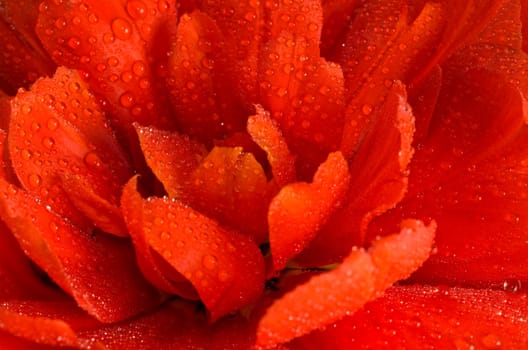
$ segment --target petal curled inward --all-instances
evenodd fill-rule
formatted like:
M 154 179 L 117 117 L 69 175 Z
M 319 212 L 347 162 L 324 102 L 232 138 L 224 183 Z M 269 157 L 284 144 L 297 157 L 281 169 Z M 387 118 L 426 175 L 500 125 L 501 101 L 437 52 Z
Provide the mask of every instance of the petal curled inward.
M 312 183 L 294 183 L 283 187 L 270 203 L 268 214 L 270 246 L 273 258 L 273 271 L 278 271 L 285 267 L 287 260 L 301 252 L 310 242 L 321 228 L 338 208 L 344 199 L 349 187 L 350 177 L 347 163 L 340 152 L 336 152 L 329 155 L 327 160 L 320 166 L 315 175 Z
M 143 236 L 150 248 L 181 276 L 180 281 L 190 281 L 210 313 L 212 321 L 255 301 L 262 291 L 264 284 L 264 262 L 260 251 L 253 241 L 243 235 L 223 228 L 216 222 L 174 199 L 151 197 L 147 199 L 142 199 L 136 188 L 136 178 L 133 178 L 125 188 L 123 199 L 126 220 L 132 236 Z M 133 207 L 141 202 L 141 207 Z
M 121 187 L 129 176 L 131 170 L 128 162 L 94 97 L 76 72 L 62 67 L 57 70 L 55 77 L 42 79 L 35 83 L 30 91 L 20 91 L 12 101 L 8 140 L 9 152 L 14 169 L 21 183 L 27 191 L 39 197 L 56 212 L 67 217 L 79 227 L 88 229 L 93 224 L 107 232 L 123 236 L 127 235 L 118 206 Z
M 261 320 L 257 332 L 257 345 L 264 348 L 283 343 L 332 323 L 358 310 L 366 303 L 380 296 L 383 291 L 399 280 L 407 278 L 414 271 L 430 256 L 436 226 L 433 222 L 427 227 L 421 221 L 407 220 L 402 223 L 401 232 L 376 241 L 368 252 L 361 250 L 355 250 L 334 270 L 314 277 L 286 294 L 270 306 Z

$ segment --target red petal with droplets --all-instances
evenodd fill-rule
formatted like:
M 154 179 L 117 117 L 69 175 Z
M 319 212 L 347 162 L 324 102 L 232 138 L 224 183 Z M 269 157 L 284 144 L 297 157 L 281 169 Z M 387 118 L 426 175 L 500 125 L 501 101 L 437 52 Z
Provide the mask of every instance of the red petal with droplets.
M 146 219 L 143 214 L 143 198 L 137 194 L 137 178 L 133 177 L 125 187 L 121 201 L 121 205 L 124 217 L 128 227 L 134 246 L 139 267 L 147 280 L 158 288 L 168 293 L 175 294 L 188 299 L 198 299 L 199 297 L 193 286 L 178 272 L 164 261 L 160 254 L 151 249 L 147 234 L 142 228 L 147 224 L 143 223 Z
M 38 196 L 55 211 L 63 215 L 81 227 L 89 227 L 88 218 L 97 226 L 108 232 L 120 235 L 127 235 L 117 206 L 121 187 L 131 172 L 128 162 L 96 101 L 76 72 L 60 67 L 55 76 L 49 79 L 42 79 L 35 83 L 30 92 L 20 91 L 12 102 L 12 109 L 8 139 L 10 156 L 15 170 L 20 181 L 29 192 Z
M 400 234 L 393 235 L 375 242 L 368 253 L 362 250 L 355 250 L 334 270 L 314 277 L 304 284 L 297 287 L 272 304 L 260 321 L 257 333 L 257 345 L 264 348 L 285 342 L 330 324 L 359 309 L 367 302 L 372 300 L 398 280 L 406 278 L 424 262 L 429 256 L 433 242 L 435 227 L 434 223 L 427 227 L 418 221 L 408 220 L 403 222 Z
M 174 269 L 192 283 L 209 312 L 213 321 L 256 300 L 262 291 L 264 280 L 264 263 L 259 249 L 249 238 L 223 228 L 214 221 L 175 200 L 151 197 L 145 200 L 141 198 L 135 187 L 135 181 L 131 181 L 124 192 L 123 205 L 134 205 L 141 201 L 141 208 L 125 208 L 131 215 L 126 217 L 132 236 L 144 236 L 148 245 Z M 136 220 L 139 213 L 142 220 Z
M 301 180 L 310 179 L 317 168 L 324 160 L 328 153 L 337 149 L 342 129 L 344 106 L 344 82 L 341 67 L 320 57 L 319 45 L 322 23 L 322 10 L 320 1 L 309 1 L 280 3 L 276 1 L 271 2 L 270 17 L 271 26 L 268 41 L 263 43 L 263 48 L 260 53 L 259 79 L 260 83 L 260 97 L 263 106 L 279 124 L 284 133 L 290 149 L 297 158 L 297 166 Z
M 30 50 L 9 26 L 0 17 L 0 31 L 2 34 L 0 37 L 0 45 L 4 48 L 4 53 L 1 57 L 0 62 L 0 88 L 10 93 L 14 94 L 19 87 L 27 87 L 38 78 L 45 75 L 52 75 L 54 66 L 53 64 L 47 63 Z
M 411 145 L 413 139 L 414 125 L 414 118 L 406 99 L 405 87 L 398 82 L 393 85 L 378 115 L 372 130 L 367 134 L 359 151 L 351 162 L 350 171 L 351 176 L 350 189 L 345 196 L 347 204 L 329 219 L 327 224 L 312 243 L 298 258 L 296 262 L 306 266 L 319 266 L 339 262 L 346 256 L 354 245 L 363 245 L 367 228 L 372 219 L 392 208 L 402 199 L 407 189 L 408 175 L 408 166 L 414 150 Z
M 341 44 L 342 38 L 346 29 L 351 22 L 353 22 L 354 11 L 359 1 L 357 0 L 323 0 L 322 3 L 324 23 L 323 25 L 321 37 L 321 53 L 326 57 L 330 55 L 335 50 L 337 45 Z
M 491 349 L 495 348 L 520 349 L 528 347 L 528 333 L 527 329 L 528 312 L 526 295 L 509 293 L 500 291 L 421 286 L 393 287 L 387 291 L 384 296 L 368 304 L 356 313 L 320 331 L 316 331 L 287 345 L 290 350 L 307 350 L 330 349 L 342 350 L 353 349 L 383 349 L 389 344 L 391 348 L 404 349 L 421 349 L 425 348 L 438 349 Z
M 30 258 L 39 266 L 63 289 L 72 295 L 81 307 L 103 322 L 113 322 L 129 317 L 156 305 L 160 300 L 156 291 L 147 284 L 136 268 L 131 247 L 126 241 L 107 235 L 91 236 L 77 229 L 28 194 L 0 178 L 0 215 Z
M 267 228 L 266 216 L 268 205 L 271 199 L 268 190 L 267 180 L 261 165 L 256 160 L 252 154 L 243 152 L 241 147 L 214 147 L 211 151 L 201 162 L 191 176 L 188 189 L 190 206 L 216 219 L 222 224 L 235 228 L 240 232 L 250 236 L 257 243 L 261 243 L 266 240 Z
M 174 1 L 162 1 L 148 0 L 136 1 L 104 3 L 94 0 L 73 3 L 68 1 L 45 1 L 41 4 L 37 27 L 37 32 L 44 46 L 58 64 L 82 70 L 84 78 L 88 81 L 92 90 L 109 102 L 108 108 L 116 119 L 114 124 L 122 132 L 131 132 L 131 125 L 134 120 L 144 124 L 154 124 L 159 127 L 166 128 L 174 127 L 174 121 L 168 117 L 167 100 L 158 91 L 164 88 L 163 80 L 158 75 L 164 75 L 166 63 L 157 61 L 160 52 L 166 52 L 168 38 L 174 31 L 176 16 L 176 7 Z
M 526 208 L 528 204 L 527 172 L 528 156 L 528 128 L 526 124 L 526 102 L 524 95 L 526 57 L 502 56 L 501 60 L 493 61 L 489 56 L 498 54 L 495 47 L 485 45 L 479 50 L 469 48 L 445 66 L 445 83 L 439 98 L 438 108 L 432 121 L 428 137 L 416 153 L 411 169 L 409 194 L 401 205 L 374 224 L 370 233 L 372 237 L 382 234 L 403 217 L 410 215 L 426 220 L 432 216 L 439 224 L 437 239 L 438 254 L 432 257 L 416 275 L 417 279 L 444 283 L 470 285 L 502 285 L 506 280 L 528 280 L 528 270 L 523 262 L 528 257 Z M 502 60 L 509 63 L 507 71 L 503 69 Z M 480 65 L 465 65 L 468 63 L 481 62 Z M 464 67 L 480 67 L 479 69 L 468 69 Z
M 226 134 L 243 130 L 245 123 L 243 112 L 239 107 L 233 104 L 232 97 L 232 90 L 226 70 L 227 65 L 222 34 L 213 19 L 198 10 L 190 14 L 184 14 L 181 18 L 178 27 L 177 36 L 170 51 L 168 83 L 173 107 L 178 117 L 178 121 L 181 130 L 209 146 L 211 145 L 211 140 L 224 138 Z
M 282 269 L 286 264 L 287 260 L 295 256 L 306 247 L 343 201 L 349 188 L 350 176 L 347 162 L 340 153 L 336 152 L 329 155 L 328 159 L 320 166 L 315 175 L 312 183 L 295 183 L 282 188 L 280 192 L 273 199 L 269 207 L 268 216 L 269 228 L 269 237 L 273 259 L 273 269 L 277 271 Z
M 438 63 L 442 61 L 456 49 L 464 45 L 481 31 L 501 5 L 501 1 L 474 1 L 462 2 L 458 1 L 426 2 L 412 23 L 408 24 L 407 6 L 402 0 L 378 1 L 365 1 L 358 8 L 358 12 L 345 38 L 345 44 L 333 56 L 343 67 L 345 80 L 357 82 L 347 92 L 347 105 L 344 131 L 341 148 L 346 157 L 350 157 L 356 152 L 376 115 L 389 88 L 396 79 L 406 84 L 413 85 L 425 78 Z M 368 44 L 362 39 L 365 32 L 374 33 Z
M 192 173 L 198 166 L 207 153 L 205 147 L 197 142 L 190 139 L 185 135 L 181 135 L 175 132 L 162 131 L 151 127 L 144 127 L 135 125 L 143 154 L 149 166 L 158 179 L 162 182 L 166 191 L 170 197 L 185 200 L 188 196 L 186 191 Z
M 271 118 L 270 114 L 261 107 L 257 105 L 257 114 L 249 118 L 247 124 L 247 129 L 252 138 L 267 154 L 267 158 L 270 164 L 275 182 L 280 188 L 291 182 L 296 181 L 295 160 L 290 151 L 278 124 Z

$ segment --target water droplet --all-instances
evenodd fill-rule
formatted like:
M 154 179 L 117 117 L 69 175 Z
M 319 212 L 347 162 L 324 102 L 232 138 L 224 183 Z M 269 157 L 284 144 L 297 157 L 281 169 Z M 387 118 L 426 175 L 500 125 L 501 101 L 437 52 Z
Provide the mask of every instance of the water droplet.
M 147 14 L 147 7 L 143 1 L 137 0 L 129 0 L 126 6 L 127 13 L 130 15 L 131 18 L 136 19 L 145 17 Z
M 27 114 L 31 113 L 32 109 L 30 105 L 23 105 L 21 108 L 22 113 Z
M 372 106 L 368 104 L 364 104 L 361 109 L 362 113 L 366 115 L 368 115 L 372 112 L 373 108 Z
M 71 37 L 68 41 L 68 46 L 73 49 L 77 49 L 81 44 L 81 42 L 79 38 L 75 37 Z
M 89 167 L 96 168 L 100 167 L 102 164 L 102 162 L 96 152 L 92 151 L 90 151 L 85 155 L 83 160 L 85 164 Z
M 176 246 L 179 248 L 183 248 L 185 246 L 185 242 L 180 240 L 176 242 Z
M 55 142 L 54 142 L 53 138 L 47 137 L 46 137 L 42 139 L 42 144 L 45 148 L 50 149 L 53 147 Z
M 132 33 L 132 28 L 128 21 L 127 20 L 121 18 L 117 18 L 113 20 L 111 25 L 112 31 L 115 37 L 122 40 L 126 40 L 129 39 Z
M 203 266 L 207 269 L 212 270 L 216 268 L 217 266 L 217 258 L 211 255 L 205 255 L 202 261 Z
M 493 349 L 501 347 L 502 343 L 499 337 L 495 334 L 489 334 L 482 338 L 482 343 L 485 347 L 489 349 Z
M 166 241 L 167 241 L 171 238 L 171 234 L 168 232 L 166 231 L 162 231 L 164 232 L 161 232 L 160 236 L 161 240 Z
M 132 66 L 132 70 L 134 74 L 140 77 L 144 75 L 146 70 L 146 66 L 144 62 L 140 61 L 135 61 Z
M 41 182 L 41 177 L 37 174 L 30 174 L 28 177 L 28 182 L 31 187 L 36 187 L 40 186 Z
M 167 12 L 170 7 L 170 5 L 168 1 L 166 0 L 159 0 L 158 3 L 158 10 L 162 13 L 163 13 Z
M 126 108 L 131 107 L 134 101 L 134 99 L 131 93 L 130 92 L 126 92 L 121 95 L 119 100 L 121 105 Z
M 54 118 L 49 118 L 47 122 L 47 128 L 51 131 L 53 131 L 57 129 L 58 125 L 58 121 Z

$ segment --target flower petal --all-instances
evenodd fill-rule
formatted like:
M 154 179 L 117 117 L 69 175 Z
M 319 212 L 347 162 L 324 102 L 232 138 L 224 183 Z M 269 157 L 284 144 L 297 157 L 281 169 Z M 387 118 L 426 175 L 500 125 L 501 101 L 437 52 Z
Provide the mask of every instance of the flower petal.
M 91 236 L 81 231 L 54 213 L 33 197 L 0 178 L 0 216 L 11 230 L 21 246 L 31 259 L 46 272 L 60 287 L 73 296 L 79 305 L 89 313 L 104 322 L 111 322 L 123 319 L 152 307 L 160 302 L 160 298 L 155 290 L 147 284 L 136 268 L 131 247 L 128 243 L 116 237 L 105 235 Z M 118 273 L 119 279 L 115 278 Z
M 211 151 L 201 162 L 191 175 L 188 190 L 189 201 L 185 203 L 215 219 L 220 223 L 233 228 L 249 236 L 258 244 L 265 241 L 267 232 L 267 222 L 266 218 L 268 205 L 271 198 L 268 189 L 267 180 L 262 167 L 250 153 L 244 153 L 241 147 L 214 147 Z
M 341 148 L 346 157 L 352 156 L 357 150 L 381 107 L 379 101 L 383 99 L 394 80 L 399 80 L 408 85 L 416 84 L 427 76 L 436 65 L 458 48 L 464 45 L 481 31 L 501 5 L 502 1 L 468 1 L 425 2 L 420 12 L 411 24 L 407 24 L 408 16 L 407 6 L 402 0 L 383 1 L 363 1 L 345 39 L 345 44 L 335 54 L 335 60 L 343 66 L 345 80 L 356 82 L 353 87 L 348 87 L 345 123 Z M 365 33 L 374 33 L 369 45 L 362 39 Z
M 267 154 L 267 158 L 270 164 L 274 179 L 276 183 L 280 188 L 291 182 L 295 181 L 296 177 L 295 164 L 295 159 L 290 152 L 285 139 L 277 123 L 273 120 L 268 112 L 264 110 L 261 106 L 257 106 L 257 113 L 249 118 L 247 124 L 247 129 L 252 138 Z
M 438 254 L 434 255 L 414 277 L 431 282 L 479 286 L 502 285 L 505 281 L 528 280 L 528 270 L 523 262 L 527 257 L 527 223 L 526 210 L 528 194 L 527 181 L 528 143 L 528 128 L 526 124 L 525 71 L 526 59 L 507 57 L 510 69 L 506 71 L 491 64 L 458 65 L 459 58 L 453 58 L 452 64 L 445 67 L 445 80 L 428 136 L 417 152 L 411 166 L 409 194 L 399 207 L 373 223 L 370 237 L 381 235 L 402 218 L 412 215 L 425 220 L 434 216 L 439 225 L 437 240 Z M 485 49 L 476 51 L 469 47 L 462 63 L 473 57 L 475 61 L 486 62 L 491 52 Z
M 344 197 L 346 205 L 335 213 L 329 218 L 328 223 L 318 234 L 312 243 L 295 261 L 304 266 L 318 266 L 330 264 L 341 261 L 355 245 L 362 246 L 368 226 L 371 220 L 392 208 L 401 201 L 407 189 L 408 177 L 408 166 L 414 151 L 412 146 L 414 127 L 414 117 L 407 102 L 405 88 L 400 82 L 395 82 L 385 100 L 374 123 L 373 128 L 366 136 L 361 147 L 351 163 L 350 170 L 351 175 L 350 189 Z
M 526 295 L 487 290 L 421 286 L 391 287 L 384 296 L 368 304 L 356 313 L 322 330 L 318 330 L 287 345 L 290 350 L 333 349 L 339 350 L 352 349 L 379 349 L 388 347 L 402 349 L 421 349 L 425 348 L 446 349 L 450 348 L 465 349 L 491 349 L 495 348 L 520 349 L 528 346 L 528 302 Z
M 156 60 L 168 45 L 167 41 L 170 34 L 174 32 L 176 17 L 176 7 L 173 0 L 160 2 L 153 0 L 132 1 L 126 2 L 122 1 L 105 4 L 95 0 L 88 0 L 80 2 L 66 1 L 59 2 L 47 0 L 40 7 L 41 11 L 38 18 L 37 33 L 44 46 L 58 64 L 81 70 L 93 91 L 108 101 L 107 107 L 115 119 L 113 124 L 123 133 L 130 132 L 132 123 L 136 121 L 142 124 L 154 124 L 158 127 L 173 128 L 175 123 L 168 117 L 168 101 L 158 91 L 164 87 L 163 81 L 156 74 L 163 74 L 163 66 L 167 63 Z
M 250 239 L 240 234 L 224 229 L 214 221 L 175 200 L 151 197 L 147 199 L 141 199 L 141 221 L 137 220 L 138 209 L 124 208 L 133 215 L 125 215 L 132 236 L 144 236 L 150 247 L 158 254 L 174 269 L 192 283 L 209 312 L 213 321 L 254 301 L 261 293 L 264 282 L 264 263 L 259 249 Z M 140 200 L 140 195 L 135 188 L 134 180 L 128 184 L 124 194 L 123 202 L 124 206 L 137 204 Z
M 402 223 L 401 232 L 375 242 L 369 252 L 361 250 L 355 250 L 334 270 L 314 277 L 304 284 L 297 287 L 272 304 L 260 321 L 257 333 L 257 345 L 264 348 L 285 342 L 332 323 L 356 311 L 366 303 L 376 298 L 382 292 L 398 280 L 406 278 L 428 258 L 431 250 L 436 225 L 433 223 L 427 227 L 420 221 L 407 220 Z
M 38 196 L 55 211 L 69 218 L 82 228 L 91 226 L 83 214 L 103 230 L 120 235 L 127 235 L 117 205 L 120 193 L 120 188 L 131 172 L 128 162 L 98 105 L 76 72 L 60 67 L 53 78 L 42 79 L 34 84 L 31 91 L 20 91 L 12 102 L 12 110 L 8 138 L 10 155 L 14 169 L 20 181 L 29 192 Z
M 227 133 L 244 130 L 245 119 L 241 109 L 232 100 L 232 89 L 229 85 L 229 78 L 226 72 L 227 63 L 225 57 L 223 36 L 213 19 L 198 10 L 192 13 L 183 15 L 178 26 L 177 35 L 170 52 L 168 82 L 172 105 L 178 117 L 178 122 L 181 130 L 211 147 L 211 140 L 224 138 Z
M 344 108 L 344 82 L 341 67 L 320 57 L 319 43 L 321 35 L 322 19 L 322 10 L 320 1 L 288 2 L 279 4 L 279 0 L 273 0 L 269 7 L 269 34 L 260 53 L 259 63 L 260 97 L 263 107 L 271 113 L 272 118 L 278 122 L 284 134 L 290 149 L 297 158 L 297 166 L 298 174 L 302 180 L 310 179 L 317 168 L 325 159 L 329 152 L 337 150 L 342 129 Z
M 148 165 L 152 170 L 156 176 L 162 183 L 166 191 L 171 198 L 176 198 L 184 200 L 188 197 L 186 190 L 192 173 L 198 166 L 207 153 L 205 147 L 197 142 L 190 139 L 185 135 L 181 135 L 175 132 L 162 131 L 152 127 L 143 127 L 135 124 L 142 151 Z
M 32 83 L 40 77 L 46 75 L 51 76 L 56 66 L 44 51 L 34 31 L 35 26 L 38 13 L 38 1 L 29 0 L 15 1 L 8 0 L 1 3 L 0 8 L 0 47 L 4 48 L 3 54 L 0 57 L 0 88 L 14 95 L 17 89 L 21 87 L 27 88 Z
M 305 248 L 344 200 L 349 188 L 350 176 L 347 162 L 340 152 L 330 154 L 327 160 L 320 166 L 315 175 L 312 183 L 295 183 L 285 186 L 272 200 L 268 210 L 269 236 L 273 261 L 273 270 L 278 271 L 284 268 L 287 260 L 295 256 Z

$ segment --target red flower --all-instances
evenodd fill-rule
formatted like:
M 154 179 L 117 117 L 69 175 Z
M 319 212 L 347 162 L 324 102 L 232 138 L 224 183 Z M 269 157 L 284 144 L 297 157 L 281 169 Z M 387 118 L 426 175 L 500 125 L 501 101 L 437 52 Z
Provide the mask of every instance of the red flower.
M 525 95 L 528 91 L 527 23 L 528 5 L 525 1 L 283 0 L 213 1 L 133 0 L 104 3 L 91 0 L 4 1 L 0 2 L 0 41 L 4 50 L 0 58 L 0 143 L 2 151 L 0 178 L 0 345 L 10 349 L 32 349 L 62 346 L 85 349 L 206 349 L 495 348 L 528 348 L 528 264 L 528 133 Z

